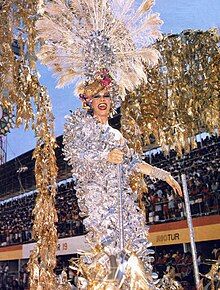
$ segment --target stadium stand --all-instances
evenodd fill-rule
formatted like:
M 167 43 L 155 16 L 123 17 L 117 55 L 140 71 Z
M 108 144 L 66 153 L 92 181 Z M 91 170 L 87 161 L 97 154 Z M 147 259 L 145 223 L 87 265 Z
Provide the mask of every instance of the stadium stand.
M 192 216 L 200 216 L 214 214 L 219 214 L 220 208 L 220 170 L 219 166 L 220 154 L 220 138 L 216 136 L 208 137 L 202 141 L 203 145 L 198 144 L 198 148 L 193 150 L 188 154 L 184 154 L 182 158 L 177 157 L 174 151 L 171 151 L 169 156 L 166 158 L 162 152 L 157 153 L 147 157 L 145 161 L 155 166 L 159 167 L 171 172 L 181 185 L 180 173 L 185 173 L 187 177 L 188 189 L 190 197 L 190 201 Z M 149 191 L 145 196 L 145 201 L 148 215 L 147 218 L 150 224 L 164 221 L 182 219 L 184 218 L 184 206 L 182 198 L 175 198 L 171 188 L 166 183 L 159 181 L 154 182 L 147 177 L 147 180 Z
M 179 173 L 185 172 L 187 174 L 192 215 L 199 216 L 215 214 L 219 214 L 220 208 L 220 177 L 218 165 L 219 159 L 220 139 L 216 137 L 212 137 L 204 140 L 204 146 L 194 150 L 180 158 L 176 157 L 173 151 L 167 159 L 162 153 L 157 153 L 145 159 L 154 165 L 169 171 L 181 182 Z M 9 162 L 0 167 L 1 185 L 1 196 L 6 197 L 0 201 L 0 245 L 3 246 L 28 242 L 32 240 L 31 232 L 32 220 L 32 212 L 37 192 L 33 190 L 8 199 L 7 187 L 9 189 L 10 196 L 23 190 L 34 189 L 33 162 L 30 151 L 19 158 L 20 164 L 15 160 Z M 147 221 L 151 224 L 167 221 L 184 219 L 184 207 L 182 198 L 175 198 L 174 194 L 171 189 L 166 183 L 159 181 L 153 181 L 148 178 L 147 182 L 150 190 L 145 195 L 145 200 L 147 212 Z M 58 237 L 65 237 L 84 234 L 84 230 L 77 203 L 74 187 L 74 180 L 63 182 L 58 186 L 58 193 L 56 197 L 56 201 L 58 214 Z M 71 174 L 70 169 L 62 157 L 61 145 L 57 151 L 59 170 L 58 181 L 63 179 L 64 174 L 67 179 Z M 17 169 L 13 167 L 11 163 L 25 165 L 31 173 L 24 172 L 19 184 Z M 6 182 L 7 176 L 5 172 L 1 175 L 4 169 L 9 171 L 7 184 Z M 61 136 L 57 141 L 62 141 Z M 23 188 L 21 189 L 20 182 Z
M 220 203 L 220 186 L 219 161 L 220 137 L 212 136 L 204 139 L 198 143 L 198 148 L 193 150 L 188 154 L 183 154 L 182 158 L 176 156 L 175 151 L 170 151 L 169 156 L 165 156 L 158 148 L 146 153 L 146 162 L 169 171 L 181 183 L 180 174 L 186 173 L 190 198 L 191 211 L 194 218 L 199 220 L 197 224 L 206 224 L 205 219 L 213 217 L 210 223 L 219 223 Z M 8 249 L 33 242 L 31 231 L 32 227 L 32 211 L 34 207 L 36 195 L 34 173 L 34 163 L 32 156 L 32 150 L 0 166 L 0 250 Z M 71 169 L 63 159 L 62 150 L 62 135 L 56 139 L 59 146 L 56 151 L 58 167 L 58 190 L 56 198 L 56 206 L 58 214 L 58 221 L 57 226 L 59 239 L 65 239 L 69 237 L 75 237 L 85 234 L 85 229 L 79 211 L 76 194 L 74 187 L 76 182 L 71 176 Z M 163 225 L 167 228 L 171 224 L 170 228 L 174 228 L 173 224 L 177 224 L 175 228 L 182 227 L 186 219 L 185 214 L 183 200 L 176 197 L 169 186 L 163 182 L 146 178 L 148 186 L 148 192 L 143 196 L 146 207 L 146 221 L 150 224 L 153 233 L 159 228 L 158 235 L 164 237 Z M 176 250 L 175 244 L 168 251 L 168 240 L 165 244 L 159 240 L 156 249 L 154 268 L 161 275 L 169 266 L 177 280 L 181 282 L 185 289 L 194 289 L 189 285 L 193 285 L 191 254 L 187 250 L 183 253 L 183 246 Z M 26 265 L 26 259 L 21 266 L 18 273 L 9 261 L 0 259 L 0 289 L 28 289 Z M 208 271 L 210 267 L 203 261 L 208 258 L 219 258 L 213 255 L 213 251 L 219 254 L 219 241 L 211 237 L 201 248 L 202 254 L 205 246 L 209 245 L 205 257 L 198 252 L 201 273 Z M 68 266 L 68 260 L 72 256 L 58 256 L 57 274 L 64 268 Z M 177 244 L 182 245 L 181 238 Z M 172 233 L 167 235 L 173 239 Z M 216 241 L 218 246 L 213 246 Z

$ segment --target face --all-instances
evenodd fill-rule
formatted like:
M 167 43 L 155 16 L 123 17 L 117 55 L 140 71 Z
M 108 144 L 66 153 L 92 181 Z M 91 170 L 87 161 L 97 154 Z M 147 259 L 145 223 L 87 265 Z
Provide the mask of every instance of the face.
M 100 118 L 98 117 L 104 118 L 104 117 L 108 118 L 110 112 L 111 102 L 111 98 L 109 93 L 107 89 L 105 89 L 100 92 L 92 97 L 92 106 L 94 114 L 94 116 Z

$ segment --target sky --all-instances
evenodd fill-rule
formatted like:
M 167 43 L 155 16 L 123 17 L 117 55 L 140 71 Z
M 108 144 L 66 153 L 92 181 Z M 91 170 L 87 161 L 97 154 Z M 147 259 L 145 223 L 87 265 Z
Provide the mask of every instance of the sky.
M 164 22 L 162 29 L 162 33 L 179 33 L 187 29 L 197 29 L 206 30 L 213 27 L 220 28 L 220 0 L 156 0 L 156 4 L 154 7 L 153 11 L 159 12 Z M 81 106 L 81 103 L 74 94 L 74 84 L 68 87 L 61 89 L 56 89 L 56 79 L 52 77 L 52 72 L 45 67 L 38 63 L 38 69 L 41 76 L 40 78 L 40 82 L 47 87 L 52 103 L 53 110 L 55 118 L 55 132 L 56 136 L 62 135 L 64 123 L 65 123 L 65 115 L 69 114 L 69 110 L 74 111 L 76 108 Z M 10 160 L 34 148 L 36 143 L 34 135 L 32 131 L 25 131 L 22 127 L 11 130 L 11 131 L 7 136 L 7 160 Z

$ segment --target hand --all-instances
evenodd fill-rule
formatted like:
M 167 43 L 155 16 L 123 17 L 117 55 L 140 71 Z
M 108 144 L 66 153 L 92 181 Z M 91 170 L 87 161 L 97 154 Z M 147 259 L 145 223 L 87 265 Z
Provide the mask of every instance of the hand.
M 176 194 L 178 194 L 181 198 L 183 195 L 182 190 L 178 182 L 170 175 L 166 178 L 166 180 L 165 181 L 172 187 L 175 193 Z
M 107 161 L 111 163 L 118 164 L 122 163 L 123 159 L 123 155 L 124 155 L 122 151 L 118 149 L 114 149 L 110 152 L 109 153 L 107 159 Z

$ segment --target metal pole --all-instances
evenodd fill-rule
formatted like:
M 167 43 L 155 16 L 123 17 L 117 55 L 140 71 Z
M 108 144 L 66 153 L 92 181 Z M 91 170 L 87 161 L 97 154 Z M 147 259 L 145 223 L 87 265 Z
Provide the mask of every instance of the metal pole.
M 198 266 L 197 259 L 197 255 L 195 241 L 195 237 L 194 230 L 192 222 L 192 218 L 191 214 L 189 197 L 186 179 L 186 175 L 184 174 L 181 175 L 184 197 L 186 212 L 188 228 L 189 228 L 190 241 L 192 253 L 193 263 L 195 278 L 196 288 L 199 289 L 200 287 L 200 282 Z
M 19 258 L 18 263 L 18 279 L 20 279 L 21 275 L 20 277 L 21 265 L 21 260 Z
M 121 168 L 121 164 L 118 164 L 117 168 L 118 170 L 118 178 L 119 196 L 119 223 L 120 241 L 120 250 L 122 251 L 124 248 L 124 232 L 123 215 L 123 204 L 122 187 L 122 178 L 121 173 L 122 175 Z

